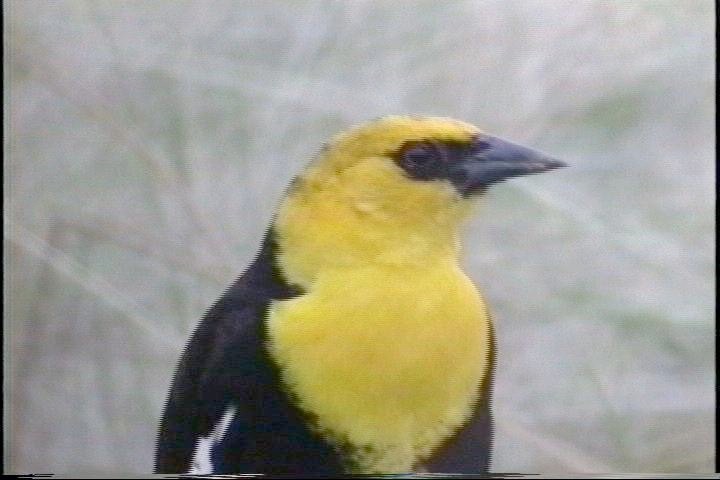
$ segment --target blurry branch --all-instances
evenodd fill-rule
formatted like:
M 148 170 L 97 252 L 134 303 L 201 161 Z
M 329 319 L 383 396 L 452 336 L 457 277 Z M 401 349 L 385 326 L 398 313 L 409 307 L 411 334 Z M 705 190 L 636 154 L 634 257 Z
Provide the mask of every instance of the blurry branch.
M 149 237 L 146 233 L 130 225 L 120 224 L 93 218 L 92 225 L 74 220 L 61 218 L 57 220 L 60 226 L 75 232 L 83 233 L 88 236 L 134 252 L 160 262 L 167 267 L 195 276 L 219 285 L 223 285 L 227 282 L 228 276 L 232 274 L 227 267 L 221 266 L 202 267 L 189 262 L 187 256 L 179 252 L 172 252 L 168 244 L 163 244 L 162 239 Z
M 173 197 L 182 206 L 187 217 L 192 221 L 198 232 L 202 233 L 205 239 L 213 243 L 212 247 L 224 261 L 230 262 L 234 257 L 226 244 L 218 239 L 215 226 L 209 224 L 205 215 L 198 211 L 197 207 L 191 198 L 188 184 L 171 164 L 161 155 L 157 154 L 149 149 L 130 131 L 122 124 L 116 121 L 112 112 L 97 103 L 92 103 L 84 99 L 90 96 L 85 92 L 80 91 L 77 85 L 68 85 L 63 82 L 63 71 L 50 71 L 51 66 L 44 65 L 46 69 L 39 68 L 34 62 L 29 62 L 24 65 L 45 86 L 66 100 L 89 118 L 93 120 L 113 138 L 125 146 L 139 159 L 151 169 L 155 177 L 159 179 L 158 185 L 163 187 L 163 192 L 170 198 L 162 203 L 174 205 Z
M 174 352 L 182 343 L 182 339 L 170 336 L 166 331 L 162 330 L 150 319 L 153 315 L 144 311 L 130 299 L 103 278 L 86 268 L 69 255 L 49 244 L 43 239 L 24 227 L 7 219 L 4 220 L 5 237 L 14 244 L 23 250 L 49 265 L 55 270 L 101 300 L 106 304 L 126 315 L 128 319 L 142 330 L 155 345 L 161 344 Z
M 571 444 L 549 435 L 536 432 L 505 416 L 499 416 L 496 421 L 497 428 L 509 436 L 513 437 L 531 445 L 544 454 L 558 461 L 571 471 L 579 473 L 606 473 L 614 470 L 611 466 L 593 458 Z
M 363 92 L 323 77 L 316 77 L 294 70 L 291 75 L 283 75 L 279 72 L 261 66 L 233 65 L 220 58 L 215 59 L 205 54 L 201 56 L 195 54 L 195 61 L 204 63 L 191 70 L 177 65 L 156 65 L 165 73 L 180 81 L 196 83 L 204 87 L 222 88 L 238 91 L 248 96 L 257 95 L 279 103 L 283 102 L 295 104 L 319 113 L 331 114 L 354 120 L 365 118 L 368 111 L 382 111 L 388 109 L 386 97 L 381 100 L 377 95 L 364 95 Z M 313 92 L 323 92 L 323 96 L 312 95 Z M 267 78 L 277 79 L 272 83 L 268 83 Z
M 137 97 L 131 94 L 131 88 L 129 82 L 129 76 L 124 73 L 121 68 L 123 64 L 121 50 L 117 40 L 110 29 L 105 22 L 101 21 L 100 12 L 103 6 L 97 2 L 86 1 L 78 4 L 79 8 L 87 12 L 86 17 L 90 20 L 89 25 L 94 25 L 100 36 L 104 39 L 105 45 L 110 53 L 117 61 L 107 63 L 107 67 L 112 70 L 113 77 L 116 79 L 116 84 L 122 93 L 123 106 L 128 113 L 128 121 L 132 122 L 136 119 L 141 118 L 136 109 L 137 103 Z
M 674 432 L 672 436 L 653 444 L 652 454 L 660 458 L 670 458 L 678 453 L 684 451 L 688 454 L 693 453 L 688 451 L 688 447 L 694 445 L 698 439 L 706 436 L 710 437 L 707 432 L 707 428 L 697 428 L 686 432 Z M 694 452 L 699 456 L 708 455 L 707 451 L 704 450 L 699 452 Z M 713 413 L 708 411 L 708 417 L 712 417 Z M 687 459 L 683 458 L 683 464 Z
M 674 458 L 677 463 L 682 464 L 695 462 L 690 461 L 689 457 L 705 458 L 712 455 L 712 449 L 708 443 L 708 448 L 699 449 L 701 451 L 694 451 L 698 443 L 698 438 L 712 438 L 714 431 L 714 425 L 710 424 L 704 424 L 685 431 L 675 431 L 670 435 L 656 441 L 649 445 L 648 449 L 654 457 L 668 460 Z M 713 418 L 714 411 L 711 407 L 706 410 L 706 418 Z M 696 414 L 699 412 L 692 412 Z
M 512 186 L 533 197 L 548 207 L 563 214 L 586 230 L 597 235 L 606 244 L 616 249 L 622 250 L 629 254 L 636 262 L 655 267 L 662 265 L 662 259 L 651 255 L 649 246 L 640 239 L 621 234 L 594 218 L 583 210 L 576 208 L 569 202 L 560 201 L 548 191 L 520 182 L 516 182 Z M 684 250 L 672 240 L 655 231 L 651 234 L 656 238 L 656 242 L 668 247 L 669 246 L 676 251 Z M 686 281 L 695 281 L 695 277 L 686 270 L 677 269 L 673 271 L 673 276 L 686 276 Z
M 635 452 L 634 444 L 629 438 L 628 432 L 629 426 L 619 411 L 611 391 L 613 385 L 623 377 L 622 367 L 629 359 L 616 357 L 616 362 L 603 365 L 607 368 L 609 364 L 612 370 L 606 374 L 616 382 L 608 382 L 600 369 L 594 367 L 592 363 L 585 367 L 586 377 L 595 388 L 595 396 L 602 407 L 603 423 L 606 429 L 614 438 L 616 454 L 622 464 L 626 464 Z M 626 357 L 624 349 L 620 352 Z
M 685 451 L 681 453 L 677 449 L 670 452 L 657 453 L 656 458 L 662 462 L 660 469 L 655 462 L 649 469 L 656 470 L 660 470 L 668 472 L 680 472 L 697 471 L 700 465 L 706 468 L 709 472 L 712 471 L 715 460 L 714 451 L 710 448 L 693 451 L 688 449 L 688 447 L 692 448 L 693 443 L 684 445 Z
M 42 70 L 32 64 L 25 64 L 30 69 L 36 79 L 42 81 L 43 85 L 78 109 L 81 113 L 94 120 L 114 138 L 126 146 L 135 155 L 148 166 L 163 185 L 176 185 L 179 181 L 178 176 L 170 164 L 160 156 L 154 154 L 141 142 L 123 125 L 115 120 L 113 113 L 103 107 L 85 100 L 88 96 L 86 92 L 78 92 L 78 86 L 65 85 L 62 80 L 62 73 Z

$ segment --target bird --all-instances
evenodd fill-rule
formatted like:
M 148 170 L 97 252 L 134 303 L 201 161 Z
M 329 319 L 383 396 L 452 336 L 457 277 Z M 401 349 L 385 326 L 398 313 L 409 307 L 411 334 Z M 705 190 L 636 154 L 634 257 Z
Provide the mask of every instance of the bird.
M 492 390 L 496 350 L 495 332 L 487 303 L 460 263 L 461 228 L 489 187 L 510 178 L 557 169 L 567 164 L 540 152 L 486 133 L 470 123 L 441 116 L 390 115 L 362 123 L 334 136 L 290 183 L 278 205 L 254 261 L 208 310 L 192 334 L 176 368 L 159 427 L 154 466 L 155 473 L 226 474 L 373 474 L 422 472 L 479 473 L 489 472 L 493 445 Z

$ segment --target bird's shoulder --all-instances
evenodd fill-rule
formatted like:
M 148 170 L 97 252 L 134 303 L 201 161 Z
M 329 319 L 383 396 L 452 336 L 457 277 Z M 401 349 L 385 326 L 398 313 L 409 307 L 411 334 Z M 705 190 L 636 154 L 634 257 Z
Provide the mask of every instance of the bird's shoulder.
M 208 393 L 212 391 L 213 383 L 221 384 L 223 374 L 229 368 L 233 369 L 232 376 L 242 376 L 242 372 L 236 371 L 252 363 L 239 361 L 238 355 L 248 356 L 257 355 L 257 351 L 263 344 L 264 327 L 263 320 L 269 304 L 274 300 L 280 300 L 299 295 L 302 291 L 286 282 L 276 265 L 276 251 L 277 247 L 274 233 L 271 228 L 266 234 L 260 250 L 246 271 L 231 284 L 205 314 L 193 333 L 186 347 L 176 373 L 175 383 L 178 388 L 183 381 L 190 381 L 192 387 Z
M 232 400 L 241 400 L 252 393 L 252 386 L 264 381 L 269 374 L 263 349 L 264 326 L 263 321 L 268 306 L 273 300 L 289 298 L 300 293 L 298 289 L 285 282 L 275 264 L 275 241 L 273 232 L 269 229 L 258 254 L 247 270 L 230 285 L 204 315 L 188 341 L 175 371 L 165 407 L 159 435 L 157 471 L 186 471 L 190 454 L 198 437 L 208 435 L 222 417 Z

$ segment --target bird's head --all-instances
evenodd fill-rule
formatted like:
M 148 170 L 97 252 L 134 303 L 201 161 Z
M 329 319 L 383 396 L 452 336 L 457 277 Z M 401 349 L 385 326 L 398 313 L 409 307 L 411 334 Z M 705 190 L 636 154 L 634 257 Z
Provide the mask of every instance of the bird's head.
M 449 118 L 429 117 L 388 116 L 360 125 L 334 137 L 293 184 L 283 202 L 275 226 L 282 250 L 314 252 L 308 263 L 323 263 L 332 259 L 339 262 L 374 261 L 400 262 L 429 256 L 440 251 L 455 250 L 457 226 L 465 216 L 472 199 L 480 195 L 491 185 L 511 177 L 543 172 L 565 165 L 538 152 L 487 134 L 470 124 Z

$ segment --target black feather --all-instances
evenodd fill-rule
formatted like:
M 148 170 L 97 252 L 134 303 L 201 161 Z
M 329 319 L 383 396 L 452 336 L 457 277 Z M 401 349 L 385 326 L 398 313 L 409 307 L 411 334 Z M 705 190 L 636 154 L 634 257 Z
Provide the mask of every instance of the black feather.
M 178 365 L 160 426 L 154 470 L 158 473 L 188 473 L 197 440 L 211 431 L 231 404 L 236 406 L 237 412 L 222 442 L 213 453 L 214 473 L 262 473 L 341 472 L 340 459 L 333 449 L 308 427 L 313 421 L 295 407 L 290 397 L 282 388 L 279 372 L 265 348 L 266 333 L 265 320 L 270 301 L 285 299 L 301 294 L 301 290 L 285 282 L 274 261 L 277 248 L 272 228 L 265 237 L 261 251 L 251 266 L 224 294 L 206 314 L 192 336 Z

